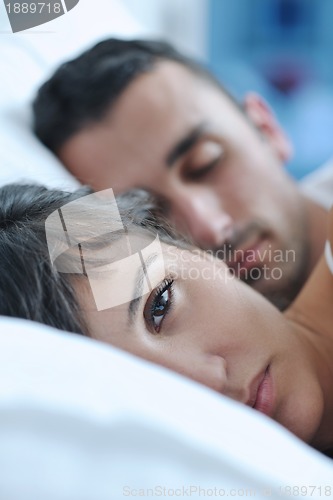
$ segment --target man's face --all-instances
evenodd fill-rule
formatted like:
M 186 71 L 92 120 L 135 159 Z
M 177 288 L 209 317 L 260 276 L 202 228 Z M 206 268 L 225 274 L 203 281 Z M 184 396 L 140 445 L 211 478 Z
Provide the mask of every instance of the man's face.
M 165 203 L 168 217 L 182 231 L 190 235 L 193 241 L 201 247 L 212 250 L 225 259 L 240 277 L 277 302 L 276 292 L 292 297 L 304 273 L 306 257 L 305 228 L 301 195 L 283 170 L 283 163 L 289 156 L 289 145 L 268 109 L 256 95 L 249 96 L 247 104 L 248 119 L 224 93 L 210 82 L 174 62 L 161 62 L 152 71 L 136 78 L 126 89 L 103 122 L 85 128 L 66 143 L 59 152 L 60 158 L 80 180 L 98 190 L 112 187 L 117 194 L 138 186 L 157 194 Z

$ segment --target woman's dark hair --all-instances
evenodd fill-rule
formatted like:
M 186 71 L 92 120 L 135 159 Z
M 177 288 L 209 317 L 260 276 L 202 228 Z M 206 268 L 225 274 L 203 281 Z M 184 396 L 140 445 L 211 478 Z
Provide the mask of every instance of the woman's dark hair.
M 41 86 L 33 103 L 34 130 L 39 139 L 51 150 L 57 154 L 60 147 L 75 134 L 90 124 L 101 122 L 120 96 L 132 81 L 142 74 L 153 70 L 158 61 L 172 61 L 183 65 L 195 74 L 204 78 L 220 88 L 238 106 L 234 99 L 230 95 L 217 81 L 211 73 L 202 65 L 182 54 L 169 44 L 161 41 L 147 40 L 125 40 L 110 38 L 97 44 L 76 58 L 61 65 L 50 78 Z
M 0 188 L 0 315 L 11 316 L 33 320 L 59 329 L 82 334 L 88 334 L 87 328 L 79 308 L 71 275 L 58 272 L 51 262 L 46 236 L 45 221 L 54 212 L 61 209 L 65 205 L 91 193 L 90 188 L 82 188 L 74 193 L 70 193 L 34 185 L 11 184 Z M 157 209 L 152 198 L 143 191 L 137 190 L 121 196 L 116 201 L 125 228 L 132 224 L 152 230 L 154 223 L 154 213 Z M 167 225 L 164 230 L 159 223 L 159 230 L 167 236 L 168 232 Z

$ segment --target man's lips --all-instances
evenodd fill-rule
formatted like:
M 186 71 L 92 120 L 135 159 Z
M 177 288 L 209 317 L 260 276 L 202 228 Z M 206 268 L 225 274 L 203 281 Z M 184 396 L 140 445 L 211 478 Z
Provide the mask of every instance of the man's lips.
M 266 237 L 258 237 L 255 239 L 253 239 L 240 247 L 234 248 L 230 257 L 231 257 L 228 261 L 228 266 L 234 270 L 236 275 L 241 278 L 246 272 L 255 267 L 262 267 L 266 259 L 266 255 L 267 251 L 265 251 L 268 241 Z
M 268 365 L 264 372 L 261 372 L 254 380 L 251 384 L 250 389 L 250 396 L 248 401 L 246 404 L 263 413 L 268 416 L 272 416 L 274 408 L 274 397 L 273 382 L 270 370 L 270 365 Z

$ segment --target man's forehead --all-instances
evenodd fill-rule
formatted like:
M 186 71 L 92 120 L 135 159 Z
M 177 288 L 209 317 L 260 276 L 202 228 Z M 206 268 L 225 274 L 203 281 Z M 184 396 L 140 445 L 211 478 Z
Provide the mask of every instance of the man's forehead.
M 77 177 L 99 189 L 111 185 L 117 192 L 140 185 L 146 186 L 145 177 L 159 182 L 158 173 L 168 165 L 168 160 L 180 143 L 185 141 L 204 125 L 208 129 L 212 123 L 224 115 L 226 95 L 212 83 L 181 64 L 171 61 L 163 61 L 156 64 L 153 69 L 140 75 L 125 89 L 102 122 L 83 130 L 66 144 L 60 157 Z
M 230 108 L 230 99 L 217 86 L 178 63 L 166 61 L 157 64 L 153 70 L 138 77 L 130 84 L 113 106 L 104 124 L 110 135 L 110 141 L 113 145 L 113 151 L 125 154 L 125 149 L 134 154 L 140 160 L 147 160 L 147 155 L 156 161 L 164 161 L 179 142 L 183 140 L 205 126 L 207 130 L 213 128 L 227 112 L 225 104 L 229 100 L 228 107 Z
M 166 159 L 171 150 L 175 147 L 177 143 L 202 125 L 202 114 L 199 108 L 204 108 L 197 97 L 196 86 L 196 77 L 188 69 L 177 63 L 171 62 L 162 62 L 157 64 L 153 70 L 138 77 L 130 84 L 110 110 L 107 118 L 101 126 L 101 134 L 106 132 L 109 136 L 108 144 L 113 145 L 113 151 L 125 154 L 126 150 L 139 160 L 149 158 L 161 161 Z
M 178 115 L 183 111 L 200 108 L 200 101 L 199 97 L 203 98 L 213 92 L 218 94 L 223 100 L 225 97 L 224 92 L 207 79 L 195 73 L 190 69 L 179 63 L 171 61 L 162 61 L 157 63 L 149 72 L 143 73 L 136 77 L 127 87 L 110 110 L 110 117 L 123 113 L 127 110 L 133 112 L 137 109 L 145 110 L 145 115 L 154 111 L 168 113 L 170 110 L 170 106 L 174 105 Z

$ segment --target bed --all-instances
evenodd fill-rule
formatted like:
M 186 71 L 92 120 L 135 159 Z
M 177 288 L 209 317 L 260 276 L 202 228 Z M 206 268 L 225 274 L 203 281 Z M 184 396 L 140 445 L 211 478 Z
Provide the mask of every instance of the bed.
M 84 500 L 163 497 L 193 498 L 252 497 L 259 499 L 333 497 L 333 462 L 307 446 L 277 424 L 251 409 L 234 402 L 180 376 L 104 344 L 27 321 L 0 316 L 0 498 L 6 500 Z M 81 0 L 75 9 L 52 23 L 52 28 L 41 27 L 38 34 L 4 34 L 10 27 L 0 4 L 0 72 L 0 184 L 15 181 L 37 181 L 51 187 L 75 189 L 79 184 L 62 166 L 55 157 L 40 144 L 31 132 L 29 103 L 37 87 L 59 62 L 107 35 L 130 36 L 150 35 L 116 0 L 95 0 L 96 9 L 92 11 L 87 0 Z

